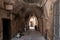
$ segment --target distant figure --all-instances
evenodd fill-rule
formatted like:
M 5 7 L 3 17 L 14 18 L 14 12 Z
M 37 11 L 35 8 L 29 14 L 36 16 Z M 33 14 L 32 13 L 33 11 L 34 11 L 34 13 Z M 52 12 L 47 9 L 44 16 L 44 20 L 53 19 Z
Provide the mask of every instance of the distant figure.
M 20 38 L 21 34 L 20 36 L 20 32 L 19 30 L 16 36 L 17 39 Z
M 25 35 L 23 33 L 22 31 L 18 31 L 17 35 L 16 36 L 17 39 Z
M 35 26 L 35 30 L 37 30 L 37 26 Z
M 24 29 L 25 33 L 26 31 L 26 26 Z

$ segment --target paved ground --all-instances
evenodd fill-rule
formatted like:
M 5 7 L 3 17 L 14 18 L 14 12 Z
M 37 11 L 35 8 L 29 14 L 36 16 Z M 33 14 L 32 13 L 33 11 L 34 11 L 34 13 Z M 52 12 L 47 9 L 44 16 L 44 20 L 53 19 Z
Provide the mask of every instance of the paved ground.
M 25 35 L 18 39 L 16 38 L 11 39 L 13 40 L 45 40 L 44 37 L 42 37 L 38 31 L 32 30 L 30 30 L 26 32 L 23 34 Z

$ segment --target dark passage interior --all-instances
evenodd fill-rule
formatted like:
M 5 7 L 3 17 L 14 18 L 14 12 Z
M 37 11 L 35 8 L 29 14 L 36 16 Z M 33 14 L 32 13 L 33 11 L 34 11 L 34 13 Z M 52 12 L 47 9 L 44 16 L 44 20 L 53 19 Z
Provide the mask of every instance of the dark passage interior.
M 56 7 L 58 8 L 55 8 L 54 9 L 55 2 L 57 1 L 53 0 L 0 0 L 0 40 L 19 40 L 17 39 L 22 40 L 46 40 L 44 39 L 48 40 L 52 40 L 56 37 L 53 36 L 55 36 L 55 32 L 57 35 L 59 29 L 59 26 L 58 28 L 57 24 L 60 24 L 56 22 L 56 20 L 59 21 L 57 19 L 55 20 L 55 18 L 59 18 L 58 17 L 58 12 L 56 12 L 56 9 L 59 8 L 58 6 L 55 6 Z M 54 26 L 55 26 L 55 22 L 56 23 L 57 30 Z M 19 35 L 18 36 L 18 37 L 15 36 Z M 57 16 L 55 16 L 56 14 Z M 56 32 L 54 31 L 58 31 Z
M 2 20 L 3 22 L 3 40 L 10 40 L 10 29 L 11 25 L 10 27 L 11 22 L 10 24 L 11 21 L 8 19 L 4 19 Z

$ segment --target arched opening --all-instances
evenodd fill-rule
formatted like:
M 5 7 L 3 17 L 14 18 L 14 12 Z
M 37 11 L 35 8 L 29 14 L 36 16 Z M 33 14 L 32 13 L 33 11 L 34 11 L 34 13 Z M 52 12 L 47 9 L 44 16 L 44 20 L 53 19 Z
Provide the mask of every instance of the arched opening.
M 29 29 L 39 30 L 38 29 L 38 21 L 36 16 L 31 16 L 29 19 Z

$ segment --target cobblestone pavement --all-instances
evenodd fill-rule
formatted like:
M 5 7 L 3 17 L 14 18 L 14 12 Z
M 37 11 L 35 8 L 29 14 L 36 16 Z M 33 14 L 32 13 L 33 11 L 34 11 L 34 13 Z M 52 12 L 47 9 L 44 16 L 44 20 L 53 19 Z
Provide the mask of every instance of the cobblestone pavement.
M 12 40 L 45 40 L 43 36 L 41 36 L 39 32 L 34 30 L 30 30 L 26 32 L 25 32 L 23 37 L 22 35 L 22 37 L 18 39 L 16 38 L 12 38 Z

